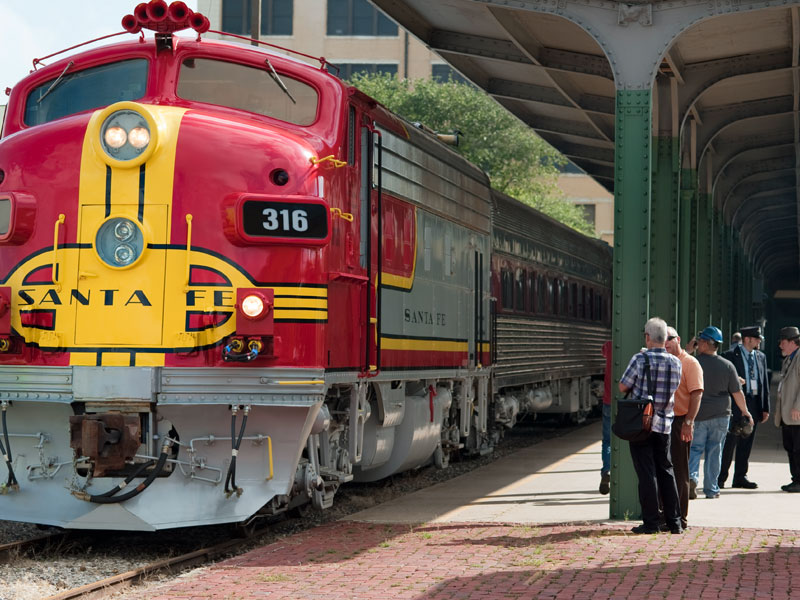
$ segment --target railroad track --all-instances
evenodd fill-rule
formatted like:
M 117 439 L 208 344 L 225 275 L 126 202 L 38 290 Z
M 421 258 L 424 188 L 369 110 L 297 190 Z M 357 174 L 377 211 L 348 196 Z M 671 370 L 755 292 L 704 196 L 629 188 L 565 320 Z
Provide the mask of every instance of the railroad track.
M 208 547 L 165 559 L 158 560 L 138 568 L 44 598 L 43 600 L 67 600 L 77 598 L 89 597 L 96 592 L 107 591 L 111 588 L 128 584 L 134 584 L 149 576 L 166 571 L 172 572 L 189 568 L 208 562 L 246 545 L 266 533 L 269 529 L 265 528 L 257 531 L 247 538 L 228 540 Z
M 0 561 L 8 560 L 8 558 L 27 554 L 33 551 L 37 550 L 63 542 L 66 538 L 69 532 L 63 531 L 43 535 L 23 540 L 0 544 Z

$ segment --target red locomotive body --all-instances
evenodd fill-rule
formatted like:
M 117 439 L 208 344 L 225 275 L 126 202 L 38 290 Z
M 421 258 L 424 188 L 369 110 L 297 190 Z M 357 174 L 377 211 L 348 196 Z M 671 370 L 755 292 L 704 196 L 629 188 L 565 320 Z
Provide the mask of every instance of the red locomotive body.
M 8 476 L 0 503 L 5 518 L 78 528 L 153 529 L 243 520 L 309 503 L 320 509 L 329 506 L 339 485 L 352 479 L 373 480 L 430 462 L 444 467 L 453 451 L 485 452 L 525 408 L 516 398 L 549 383 L 543 379 L 514 379 L 492 389 L 490 282 L 493 211 L 505 212 L 484 174 L 430 134 L 408 124 L 320 67 L 250 46 L 172 36 L 186 25 L 205 32 L 209 22 L 180 4 L 153 0 L 122 20 L 126 30 L 155 29 L 157 36 L 81 52 L 34 72 L 12 89 L 0 144 L 0 387 Z

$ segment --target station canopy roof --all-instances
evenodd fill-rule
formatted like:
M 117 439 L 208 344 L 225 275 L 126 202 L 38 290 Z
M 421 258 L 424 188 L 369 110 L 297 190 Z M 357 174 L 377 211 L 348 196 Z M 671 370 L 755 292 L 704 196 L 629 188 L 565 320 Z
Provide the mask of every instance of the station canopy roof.
M 800 19 L 796 5 L 734 13 L 699 21 L 681 34 L 666 50 L 656 80 L 668 90 L 677 84 L 675 108 L 660 100 L 664 92 L 654 93 L 654 135 L 681 137 L 681 166 L 698 168 L 701 191 L 713 190 L 713 203 L 735 230 L 756 271 L 771 289 L 800 288 L 800 246 L 798 242 L 798 168 L 800 164 L 798 106 L 800 95 Z M 480 87 L 611 192 L 614 188 L 615 108 L 616 89 L 613 68 L 597 41 L 580 26 L 558 15 L 534 12 L 535 2 L 501 2 L 493 0 L 372 0 L 378 7 L 430 47 L 459 72 Z M 632 7 L 646 3 L 633 0 L 621 6 Z

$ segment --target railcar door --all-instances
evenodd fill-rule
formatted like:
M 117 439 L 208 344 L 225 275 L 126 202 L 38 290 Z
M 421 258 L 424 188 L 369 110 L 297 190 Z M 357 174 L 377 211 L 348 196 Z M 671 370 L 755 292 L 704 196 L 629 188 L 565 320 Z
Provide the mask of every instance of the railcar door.
M 363 357 L 362 370 L 369 374 L 377 373 L 380 367 L 380 303 L 381 291 L 379 282 L 382 262 L 380 237 L 382 210 L 381 203 L 382 189 L 381 172 L 382 150 L 381 138 L 372 121 L 365 116 L 360 135 L 360 233 L 360 249 L 361 265 L 366 271 L 367 281 L 363 291 L 362 305 Z

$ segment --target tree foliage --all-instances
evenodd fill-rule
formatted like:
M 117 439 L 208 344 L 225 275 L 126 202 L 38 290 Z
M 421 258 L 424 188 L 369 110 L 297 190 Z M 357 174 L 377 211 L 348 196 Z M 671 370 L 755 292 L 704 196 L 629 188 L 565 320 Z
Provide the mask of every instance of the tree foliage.
M 563 156 L 504 108 L 484 93 L 471 85 L 450 81 L 443 83 L 422 79 L 412 81 L 400 79 L 388 74 L 365 74 L 357 73 L 350 81 L 353 85 L 380 102 L 392 111 L 410 121 L 419 122 L 439 133 L 449 133 L 457 129 L 463 135 L 457 148 L 464 156 L 487 173 L 493 187 L 588 235 L 594 235 L 594 229 L 585 219 L 581 208 L 566 201 L 563 194 L 556 184 L 560 166 L 566 162 Z

